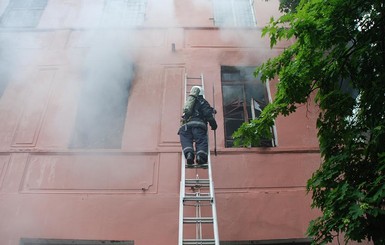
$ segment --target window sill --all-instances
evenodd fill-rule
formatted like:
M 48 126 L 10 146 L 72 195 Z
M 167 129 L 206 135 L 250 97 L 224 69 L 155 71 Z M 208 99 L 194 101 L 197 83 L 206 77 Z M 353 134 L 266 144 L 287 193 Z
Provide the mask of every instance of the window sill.
M 217 149 L 217 153 L 223 153 L 225 154 L 230 153 L 228 154 L 235 153 L 242 153 L 246 154 L 249 153 L 256 154 L 254 153 L 261 154 L 267 154 L 288 153 L 319 153 L 320 151 L 319 147 L 249 147 L 251 148 L 241 147 L 237 148 L 233 147 L 234 148 L 223 148 Z M 213 153 L 213 149 L 209 149 L 212 151 Z

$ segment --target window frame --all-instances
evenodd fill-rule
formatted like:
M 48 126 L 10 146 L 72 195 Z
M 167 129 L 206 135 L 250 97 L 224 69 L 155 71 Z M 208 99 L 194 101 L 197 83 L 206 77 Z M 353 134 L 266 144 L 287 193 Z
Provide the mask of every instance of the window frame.
M 254 66 L 221 66 L 221 81 L 223 109 L 224 129 L 224 137 L 225 148 L 230 148 L 234 147 L 233 144 L 232 134 L 245 122 L 249 122 L 253 119 L 257 118 L 262 110 L 258 110 L 259 112 L 254 107 L 254 101 L 258 102 L 262 109 L 272 101 L 271 94 L 269 86 L 269 82 L 263 83 L 259 77 L 255 78 L 252 74 L 250 77 L 250 73 L 253 74 Z M 263 140 L 259 146 L 252 146 L 255 147 L 273 147 L 277 146 L 277 133 L 275 123 L 271 130 L 274 137 L 270 140 Z M 237 86 L 238 88 L 234 90 Z

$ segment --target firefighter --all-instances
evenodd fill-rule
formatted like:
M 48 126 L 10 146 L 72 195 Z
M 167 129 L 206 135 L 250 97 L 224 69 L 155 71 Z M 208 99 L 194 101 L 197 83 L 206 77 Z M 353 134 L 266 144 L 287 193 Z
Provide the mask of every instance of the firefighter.
M 193 143 L 195 142 L 196 162 L 199 165 L 207 164 L 208 156 L 208 146 L 207 123 L 209 124 L 212 130 L 216 130 L 217 124 L 214 115 L 215 111 L 203 97 L 204 92 L 201 86 L 192 87 L 188 98 L 184 107 L 184 113 L 182 117 L 181 126 L 178 132 L 180 136 L 180 140 L 182 147 L 182 149 L 188 165 L 193 165 L 195 156 Z

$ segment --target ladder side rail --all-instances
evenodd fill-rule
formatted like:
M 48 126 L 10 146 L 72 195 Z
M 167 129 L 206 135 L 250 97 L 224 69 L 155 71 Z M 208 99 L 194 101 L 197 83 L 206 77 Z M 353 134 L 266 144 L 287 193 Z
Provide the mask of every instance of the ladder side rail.
M 209 190 L 211 201 L 211 207 L 213 220 L 214 240 L 215 245 L 220 245 L 219 241 L 218 228 L 216 211 L 215 194 L 214 189 L 214 185 L 212 177 L 211 164 L 211 163 L 210 143 L 208 139 L 208 161 L 207 160 L 208 166 L 209 188 Z M 202 87 L 204 90 L 204 82 L 203 73 L 201 73 L 201 77 Z M 214 97 L 213 100 L 215 99 Z M 207 137 L 208 138 L 208 134 Z
M 187 73 L 185 73 L 184 86 L 184 102 L 186 102 L 187 98 L 187 79 L 188 81 Z
M 202 228 L 202 223 L 198 221 L 196 229 L 197 227 L 196 233 L 197 231 L 196 238 L 196 239 L 201 240 L 203 239 Z M 201 204 L 199 200 L 197 203 L 197 212 L 196 216 L 197 218 L 201 218 Z M 199 78 L 201 83 L 200 85 L 203 90 L 205 92 L 204 83 L 203 73 L 201 73 Z M 209 177 L 209 186 L 211 181 Z M 205 95 L 203 92 L 203 96 L 205 99 Z M 209 149 L 208 147 L 208 151 L 209 153 Z M 200 196 L 200 192 L 199 190 L 199 194 Z M 210 194 L 209 194 L 210 196 L 212 195 Z
M 186 162 L 182 149 L 181 156 L 181 174 L 180 187 L 179 206 L 179 221 L 178 240 L 178 245 L 183 245 L 183 229 L 184 221 L 183 223 L 184 215 L 184 207 L 185 187 L 185 168 Z M 187 73 L 185 73 L 184 84 L 184 103 L 187 99 Z
M 205 91 L 204 82 L 203 73 L 200 74 L 201 82 L 201 86 L 203 90 L 204 91 Z M 204 97 L 206 96 L 204 95 L 203 95 Z
M 210 183 L 209 187 L 210 191 L 211 198 L 212 202 L 212 211 L 213 223 L 214 237 L 215 245 L 219 245 L 220 244 L 219 240 L 218 223 L 217 218 L 216 205 L 214 187 L 214 183 L 212 178 L 211 161 L 211 155 L 209 150 L 208 153 L 208 172 Z
M 201 222 L 197 222 L 196 225 L 196 239 L 202 240 L 200 239 L 204 238 L 202 236 L 202 224 Z M 200 201 L 197 201 L 196 204 L 196 218 L 200 218 L 199 219 L 202 217 L 201 214 L 201 208 Z M 197 195 L 199 195 L 198 193 Z
M 211 205 L 213 221 L 214 239 L 215 245 L 219 245 L 219 239 L 218 228 L 216 210 L 215 196 L 214 187 L 214 183 L 212 177 L 211 162 L 210 143 L 208 139 L 208 167 L 209 187 L 209 191 L 211 199 Z M 204 82 L 203 73 L 201 73 L 202 85 L 203 90 L 204 88 Z M 213 100 L 215 99 L 214 97 Z
M 183 228 L 184 210 L 184 206 L 185 186 L 185 166 L 186 162 L 182 151 L 182 156 L 181 176 L 180 187 L 179 214 L 179 228 L 178 245 L 183 245 Z

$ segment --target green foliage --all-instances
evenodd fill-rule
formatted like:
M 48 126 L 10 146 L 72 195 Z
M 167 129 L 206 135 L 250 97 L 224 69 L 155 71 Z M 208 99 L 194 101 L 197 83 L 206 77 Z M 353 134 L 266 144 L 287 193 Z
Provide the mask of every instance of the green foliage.
M 289 11 L 277 20 L 271 19 L 270 24 L 264 28 L 263 35 L 269 35 L 272 47 L 280 40 L 295 39 L 295 43 L 286 49 L 278 56 L 270 59 L 256 69 L 255 74 L 260 74 L 263 80 L 279 78 L 276 96 L 273 102 L 265 108 L 259 118 L 241 126 L 234 134 L 235 144 L 246 146 L 256 145 L 261 138 L 270 136 L 270 128 L 278 115 L 286 116 L 295 111 L 299 104 L 307 103 L 312 93 L 316 93 L 315 101 L 321 110 L 317 123 L 320 150 L 323 162 L 321 166 L 308 181 L 307 188 L 313 199 L 312 207 L 321 209 L 322 215 L 311 222 L 307 234 L 313 238 L 315 244 L 323 244 L 329 242 L 338 234 L 344 234 L 345 241 L 351 240 L 360 241 L 364 239 L 373 240 L 375 244 L 385 244 L 385 101 L 385 2 L 378 0 L 301 0 L 297 8 Z

